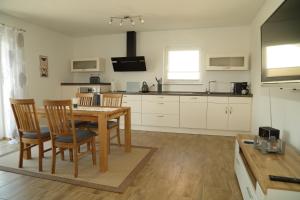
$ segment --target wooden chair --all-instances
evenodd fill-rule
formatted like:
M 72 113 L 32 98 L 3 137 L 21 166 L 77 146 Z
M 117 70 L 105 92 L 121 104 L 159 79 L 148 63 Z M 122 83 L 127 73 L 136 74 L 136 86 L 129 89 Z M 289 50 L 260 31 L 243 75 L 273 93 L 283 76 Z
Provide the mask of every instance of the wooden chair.
M 101 102 L 101 106 L 112 107 L 121 107 L 123 94 L 103 93 L 105 94 L 102 94 Z M 107 138 L 110 140 L 114 138 L 115 137 L 117 137 L 118 144 L 121 145 L 120 136 L 120 118 L 117 118 L 116 121 L 115 121 L 112 120 L 108 121 L 107 125 L 109 137 Z M 98 127 L 98 123 L 96 122 L 91 122 L 90 124 L 89 122 L 88 128 L 95 129 L 99 128 Z M 116 133 L 117 132 L 116 136 L 110 137 L 110 133 L 112 129 L 116 129 Z M 107 143 L 110 144 L 110 141 Z
M 23 157 L 26 149 L 29 153 L 32 147 L 38 145 L 39 157 L 38 155 L 39 165 L 39 171 L 43 171 L 42 160 L 44 156 L 44 152 L 51 150 L 51 149 L 44 150 L 44 146 L 43 143 L 50 140 L 50 133 L 48 127 L 40 128 L 38 118 L 36 112 L 35 103 L 33 99 L 10 99 L 11 105 L 19 134 L 20 151 L 19 160 L 19 168 L 23 168 Z M 28 158 L 31 157 L 30 153 Z
M 72 105 L 71 100 L 45 100 L 44 104 L 46 115 L 48 121 L 50 132 L 52 144 L 52 173 L 55 174 L 56 156 L 56 148 L 63 149 L 69 149 L 70 157 L 73 162 L 74 168 L 74 177 L 78 177 L 78 161 L 81 157 L 87 153 L 92 153 L 92 157 L 93 165 L 96 165 L 95 133 L 87 130 L 76 130 L 75 127 L 72 109 Z M 91 143 L 91 149 L 81 153 L 77 151 L 80 145 Z
M 93 93 L 76 93 L 76 97 L 79 98 L 79 106 L 91 106 L 93 105 L 94 95 Z

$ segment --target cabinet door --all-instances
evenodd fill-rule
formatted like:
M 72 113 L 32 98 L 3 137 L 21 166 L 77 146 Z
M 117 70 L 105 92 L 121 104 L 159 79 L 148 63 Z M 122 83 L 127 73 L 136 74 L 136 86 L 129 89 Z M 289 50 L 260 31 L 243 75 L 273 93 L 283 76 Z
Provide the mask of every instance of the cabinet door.
M 64 99 L 71 99 L 75 97 L 76 97 L 76 93 L 79 92 L 79 87 L 77 86 L 61 86 L 61 98 Z
M 250 131 L 251 117 L 251 104 L 229 104 L 229 113 L 228 128 L 229 130 L 240 131 Z
M 187 128 L 206 128 L 206 119 L 207 103 L 203 103 L 185 102 L 181 102 L 180 105 L 180 127 Z
M 210 129 L 223 130 L 227 130 L 228 126 L 228 104 L 218 103 L 208 103 L 207 112 L 207 128 Z

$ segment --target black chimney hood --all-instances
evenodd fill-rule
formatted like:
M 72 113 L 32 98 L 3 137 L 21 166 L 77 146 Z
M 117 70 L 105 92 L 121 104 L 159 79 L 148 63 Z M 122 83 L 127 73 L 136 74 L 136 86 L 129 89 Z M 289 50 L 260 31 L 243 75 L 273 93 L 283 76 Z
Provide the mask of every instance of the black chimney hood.
M 136 56 L 136 32 L 134 31 L 130 31 L 128 32 L 127 33 L 127 57 L 112 57 L 111 59 L 114 71 L 118 72 L 118 71 L 122 72 L 127 71 L 146 71 L 146 67 L 145 58 L 144 56 Z

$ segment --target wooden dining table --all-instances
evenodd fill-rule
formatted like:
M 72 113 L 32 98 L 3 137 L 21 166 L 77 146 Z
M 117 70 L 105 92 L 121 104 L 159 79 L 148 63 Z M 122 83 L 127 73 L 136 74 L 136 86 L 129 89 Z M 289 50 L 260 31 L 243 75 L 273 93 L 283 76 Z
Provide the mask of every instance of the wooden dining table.
M 73 116 L 74 120 L 97 122 L 98 124 L 98 129 L 97 134 L 99 139 L 98 142 L 100 146 L 99 153 L 99 172 L 106 172 L 108 169 L 108 139 L 109 135 L 108 133 L 107 124 L 108 120 L 115 119 L 119 117 L 124 116 L 125 125 L 124 130 L 125 139 L 124 144 L 124 152 L 131 152 L 131 111 L 130 107 L 84 107 L 80 106 L 73 109 Z M 45 111 L 42 107 L 37 110 L 38 115 L 45 117 L 46 115 Z

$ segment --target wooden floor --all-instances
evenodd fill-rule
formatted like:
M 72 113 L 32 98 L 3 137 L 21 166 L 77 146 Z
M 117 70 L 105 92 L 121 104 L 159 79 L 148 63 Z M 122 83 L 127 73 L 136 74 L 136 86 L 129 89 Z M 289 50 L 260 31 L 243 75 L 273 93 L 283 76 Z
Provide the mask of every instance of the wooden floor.
M 75 200 L 85 199 L 94 200 L 168 200 L 241 200 L 242 198 L 234 172 L 233 166 L 234 156 L 234 137 L 209 136 L 182 134 L 139 132 L 132 135 L 133 144 L 138 145 L 157 147 L 158 151 L 153 156 L 149 162 L 123 194 L 111 193 L 88 188 L 75 186 L 63 183 L 14 174 L 0 171 L 0 199 L 9 200 L 38 200 L 42 199 L 57 200 L 57 199 L 64 200 L 70 199 Z M 7 142 L 0 142 L 0 154 L 7 152 L 12 150 L 12 145 L 8 145 Z

